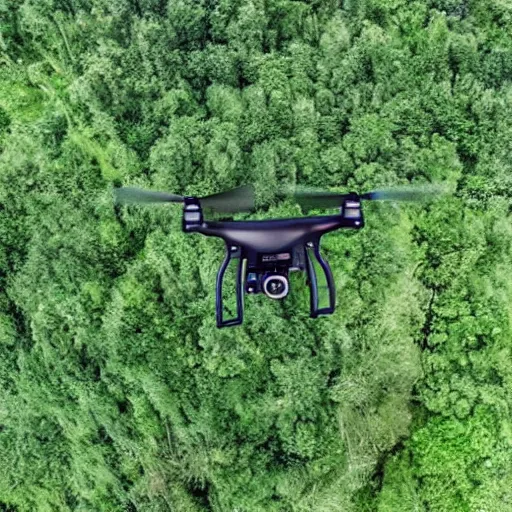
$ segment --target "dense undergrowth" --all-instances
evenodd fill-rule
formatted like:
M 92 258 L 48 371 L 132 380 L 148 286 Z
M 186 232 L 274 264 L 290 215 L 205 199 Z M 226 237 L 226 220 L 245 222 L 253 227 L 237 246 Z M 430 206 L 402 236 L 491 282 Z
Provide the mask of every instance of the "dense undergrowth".
M 0 511 L 54 511 L 423 512 L 512 512 L 512 250 L 511 200 L 512 174 L 512 6 L 506 0 L 199 0 L 0 0 Z M 410 183 L 442 183 L 453 192 L 429 204 L 371 203 L 366 208 L 366 229 L 324 236 L 323 249 L 333 268 L 339 299 L 335 315 L 314 320 L 308 318 L 308 293 L 303 278 L 293 280 L 293 294 L 281 303 L 257 296 L 247 301 L 243 327 L 216 330 L 213 284 L 224 249 L 218 240 L 183 235 L 179 208 L 113 207 L 112 186 L 122 184 L 202 195 L 253 182 L 262 208 L 253 218 L 300 216 L 299 206 L 274 200 L 278 187 L 295 184 L 356 191 Z

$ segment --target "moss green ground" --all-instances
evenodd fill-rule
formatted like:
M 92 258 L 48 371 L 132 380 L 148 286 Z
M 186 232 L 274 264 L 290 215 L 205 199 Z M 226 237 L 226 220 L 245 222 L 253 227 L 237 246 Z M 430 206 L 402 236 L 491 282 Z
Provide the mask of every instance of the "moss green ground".
M 168 0 L 0 0 L 0 510 L 8 512 L 205 512 L 512 512 L 512 121 L 512 4 L 507 0 Z M 252 218 L 301 215 L 298 205 L 275 201 L 275 192 L 285 184 L 362 191 L 394 185 L 440 183 L 452 192 L 428 204 L 374 203 L 367 205 L 365 230 L 326 235 L 322 247 L 332 266 L 338 290 L 338 308 L 332 317 L 308 319 L 308 292 L 303 279 L 295 276 L 292 296 L 278 303 L 259 296 L 247 300 L 244 326 L 217 331 L 215 324 L 214 278 L 224 250 L 221 241 L 182 234 L 180 208 L 113 207 L 112 187 L 121 184 L 203 195 L 249 182 L 255 185 L 261 208 Z

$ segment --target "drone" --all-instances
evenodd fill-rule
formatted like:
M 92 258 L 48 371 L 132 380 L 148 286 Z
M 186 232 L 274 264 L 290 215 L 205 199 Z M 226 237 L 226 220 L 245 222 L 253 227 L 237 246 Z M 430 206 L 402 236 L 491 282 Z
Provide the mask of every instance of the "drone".
M 319 252 L 322 235 L 340 229 L 361 229 L 365 226 L 361 201 L 383 199 L 412 201 L 418 199 L 426 193 L 414 188 L 384 190 L 358 194 L 354 192 L 343 194 L 335 192 L 297 191 L 293 194 L 295 199 L 305 210 L 336 209 L 336 214 L 277 219 L 259 220 L 207 220 L 204 215 L 205 211 L 224 213 L 250 212 L 256 210 L 254 187 L 248 185 L 204 197 L 184 196 L 130 187 L 115 188 L 117 203 L 183 203 L 182 229 L 184 233 L 198 233 L 223 239 L 225 243 L 226 253 L 217 274 L 216 285 L 216 320 L 218 329 L 243 324 L 244 306 L 244 296 L 262 293 L 272 300 L 283 300 L 290 292 L 289 273 L 295 271 L 306 272 L 310 295 L 310 318 L 333 314 L 336 304 L 336 293 L 332 272 L 328 263 Z M 229 318 L 224 317 L 223 289 L 226 270 L 234 259 L 236 263 L 236 313 Z M 321 306 L 319 292 L 319 277 L 326 283 L 328 303 Z

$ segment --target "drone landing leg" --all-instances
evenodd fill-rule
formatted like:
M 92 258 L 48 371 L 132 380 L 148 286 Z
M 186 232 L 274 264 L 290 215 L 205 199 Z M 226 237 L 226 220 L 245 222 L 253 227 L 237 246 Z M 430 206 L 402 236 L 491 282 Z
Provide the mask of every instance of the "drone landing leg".
M 243 299 L 245 275 L 241 248 L 236 246 L 226 245 L 226 255 L 219 270 L 217 275 L 216 292 L 216 308 L 217 328 L 239 325 L 243 323 Z M 236 289 L 237 316 L 228 320 L 224 320 L 223 315 L 224 308 L 222 292 L 225 272 L 231 260 L 238 259 Z
M 320 315 L 332 314 L 335 309 L 336 300 L 335 295 L 335 287 L 331 269 L 327 262 L 322 257 L 319 249 L 320 239 L 307 243 L 305 252 L 306 258 L 306 267 L 310 290 L 310 315 L 313 319 Z M 318 278 L 314 259 L 323 271 L 327 284 L 329 299 L 329 305 L 325 307 L 319 307 Z

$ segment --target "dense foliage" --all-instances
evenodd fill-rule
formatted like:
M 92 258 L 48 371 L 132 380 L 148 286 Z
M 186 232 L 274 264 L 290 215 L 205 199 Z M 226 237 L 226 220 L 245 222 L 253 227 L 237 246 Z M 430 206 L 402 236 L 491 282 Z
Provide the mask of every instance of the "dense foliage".
M 512 511 L 512 226 L 510 220 L 512 191 L 512 5 L 501 0 L 0 0 L 0 509 L 8 511 L 312 511 L 441 512 Z M 281 303 L 257 296 L 247 301 L 244 326 L 217 331 L 214 321 L 214 281 L 224 248 L 218 240 L 181 234 L 179 208 L 113 207 L 112 186 L 121 184 L 203 195 L 248 182 L 255 184 L 261 209 L 253 218 L 301 215 L 298 205 L 274 200 L 279 186 L 295 184 L 362 191 L 381 186 L 434 182 L 443 184 L 452 192 L 436 201 L 421 205 L 371 204 L 365 209 L 367 225 L 361 232 L 329 234 L 322 243 L 340 293 L 336 315 L 315 320 L 308 319 L 308 295 L 303 278 L 294 275 L 293 294 Z

